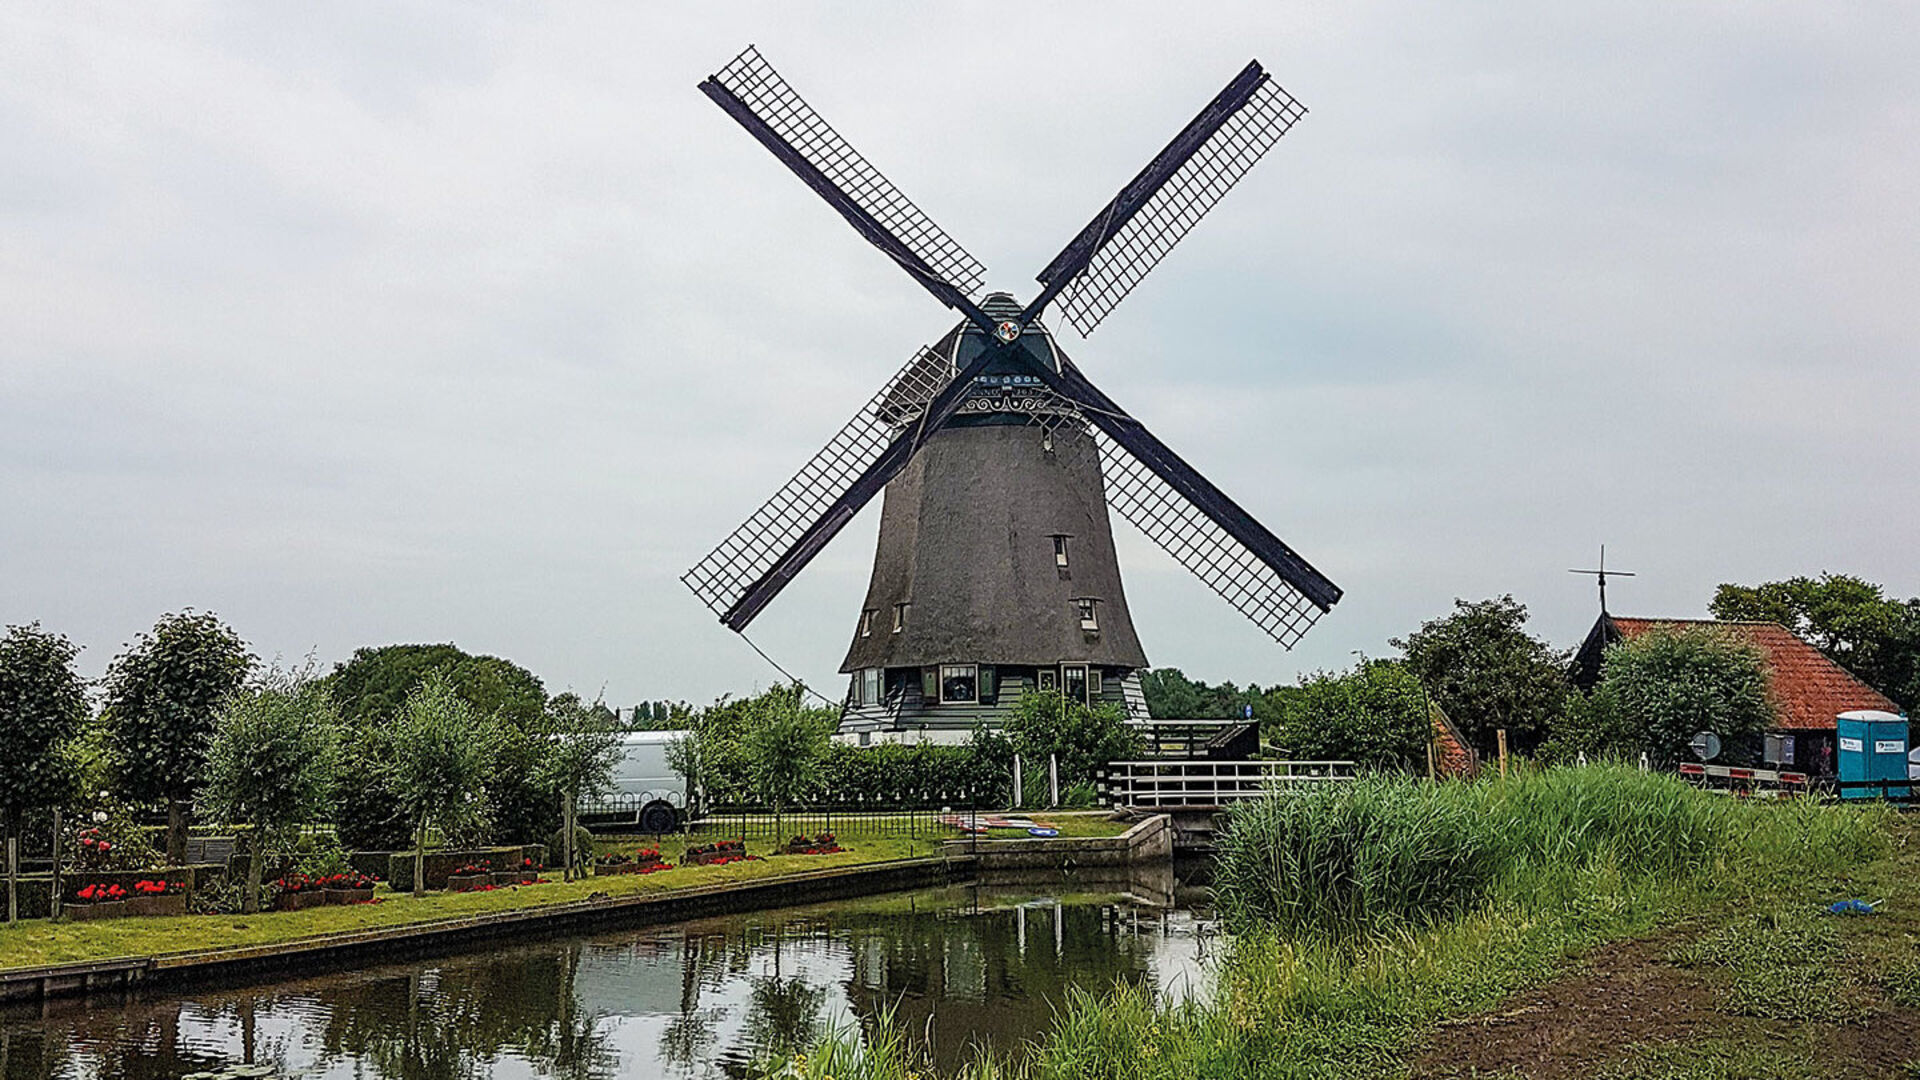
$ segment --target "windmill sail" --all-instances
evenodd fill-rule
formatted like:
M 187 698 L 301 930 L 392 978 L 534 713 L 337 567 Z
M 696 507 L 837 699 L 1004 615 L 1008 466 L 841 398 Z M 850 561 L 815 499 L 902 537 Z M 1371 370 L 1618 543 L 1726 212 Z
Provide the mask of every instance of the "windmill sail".
M 1061 315 L 1083 335 L 1089 334 L 1146 275 L 1307 111 L 1255 62 L 1248 65 L 1073 241 L 1037 278 L 1046 288 L 1036 307 L 1058 294 Z
M 1059 374 L 1035 364 L 1035 369 L 1056 393 L 1075 403 L 1096 431 L 1109 505 L 1279 643 L 1290 648 L 1341 596 L 1343 591 L 1195 470 L 1088 380 L 1055 345 Z
M 951 342 L 944 340 L 945 353 L 923 346 L 797 474 L 718 546 L 681 577 L 683 581 L 713 612 L 724 616 L 775 563 L 850 489 L 856 480 L 881 457 L 903 427 L 920 419 L 928 403 L 953 380 Z
M 967 300 L 984 285 L 986 269 L 856 150 L 775 71 L 751 45 L 725 67 L 701 84 L 701 88 L 849 221 L 869 241 L 898 262 L 945 303 L 973 313 Z

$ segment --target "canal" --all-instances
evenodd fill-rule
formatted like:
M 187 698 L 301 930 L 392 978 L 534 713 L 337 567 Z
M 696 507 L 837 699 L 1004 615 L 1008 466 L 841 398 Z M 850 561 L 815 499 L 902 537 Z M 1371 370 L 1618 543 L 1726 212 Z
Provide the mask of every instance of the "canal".
M 860 1031 L 887 1010 L 939 1066 L 950 1068 L 968 1060 L 980 1045 L 1009 1050 L 1044 1032 L 1069 987 L 1098 991 L 1124 981 L 1177 997 L 1203 989 L 1217 944 L 1208 914 L 1176 902 L 1171 887 L 1057 881 L 1046 886 L 1007 884 L 952 887 L 658 927 L 538 940 L 428 960 L 323 972 L 272 983 L 44 1003 L 0 1012 L 0 1078 L 175 1079 L 198 1074 L 327 1078 L 611 1077 L 734 1078 L 754 1075 L 753 1063 L 834 1030 Z

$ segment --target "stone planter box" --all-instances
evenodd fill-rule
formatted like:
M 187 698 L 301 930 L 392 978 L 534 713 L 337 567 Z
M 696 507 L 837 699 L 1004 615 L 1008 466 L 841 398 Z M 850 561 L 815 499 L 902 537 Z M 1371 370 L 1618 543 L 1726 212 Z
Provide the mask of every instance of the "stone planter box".
M 362 889 L 328 889 L 323 891 L 326 903 L 330 905 L 343 905 L 368 902 L 373 899 L 374 889 L 370 886 Z
M 593 868 L 594 876 L 607 876 L 623 874 L 632 872 L 636 869 L 638 864 L 630 863 L 602 864 L 596 863 Z
M 450 875 L 446 880 L 446 887 L 448 892 L 463 892 L 474 891 L 483 886 L 490 886 L 493 882 L 493 875 L 489 873 L 468 875 Z
M 511 886 L 521 884 L 525 879 L 521 871 L 516 870 L 512 871 L 496 871 L 491 874 L 491 883 L 497 887 Z
M 294 911 L 323 905 L 328 901 L 324 890 L 311 890 L 302 892 L 284 893 L 275 899 L 275 909 L 281 911 Z
M 127 914 L 127 902 L 123 900 L 92 903 L 79 903 L 62 907 L 63 916 L 70 919 L 84 921 L 121 917 Z
M 125 914 L 129 916 L 172 916 L 185 914 L 187 909 L 187 896 L 183 893 L 132 896 L 121 902 L 126 908 Z

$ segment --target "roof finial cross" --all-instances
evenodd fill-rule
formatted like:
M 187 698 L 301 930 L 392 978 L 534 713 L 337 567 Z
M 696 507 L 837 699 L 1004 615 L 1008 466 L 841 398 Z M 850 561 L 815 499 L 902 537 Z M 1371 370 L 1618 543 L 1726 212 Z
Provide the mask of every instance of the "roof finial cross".
M 1608 614 L 1606 591 L 1607 580 L 1609 573 L 1618 577 L 1636 576 L 1633 572 L 1617 571 L 1609 571 L 1605 564 L 1605 547 L 1603 543 L 1600 547 L 1600 557 L 1597 569 L 1578 569 L 1568 570 L 1572 573 L 1592 575 L 1597 577 L 1601 610 L 1603 616 Z

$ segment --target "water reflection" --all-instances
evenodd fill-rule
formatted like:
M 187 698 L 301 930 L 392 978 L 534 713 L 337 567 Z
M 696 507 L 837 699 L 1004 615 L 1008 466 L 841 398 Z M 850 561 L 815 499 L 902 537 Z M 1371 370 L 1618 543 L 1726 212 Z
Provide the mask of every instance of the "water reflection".
M 1122 981 L 1173 994 L 1193 992 L 1205 977 L 1206 924 L 1192 912 L 1169 905 L 1171 888 L 1116 894 L 1106 885 L 1036 893 L 1032 887 L 982 885 L 577 938 L 556 938 L 442 959 L 168 997 L 66 1002 L 0 1011 L 0 1078 L 21 1080 L 57 1077 L 150 1080 L 256 1062 L 286 1076 L 442 1080 L 459 1078 L 664 1076 L 693 1080 L 752 1076 L 754 1062 L 804 1045 L 831 1029 L 869 1030 L 887 1012 L 944 1067 L 965 1062 L 981 1044 L 1007 1049 L 1042 1032 L 1070 986 L 1098 990 Z

